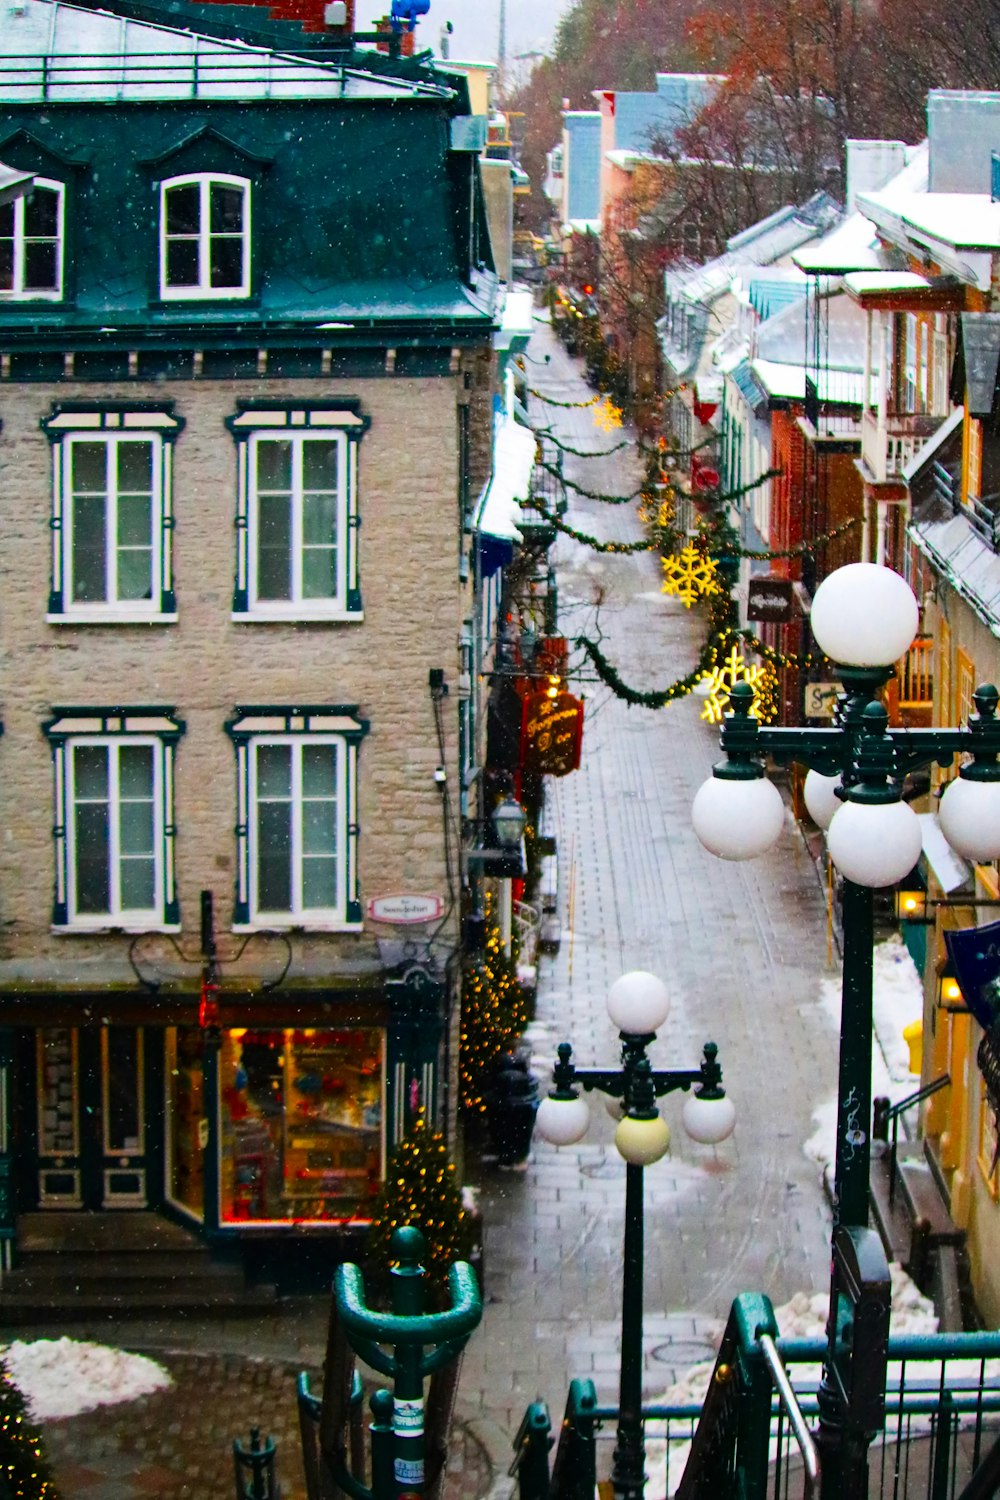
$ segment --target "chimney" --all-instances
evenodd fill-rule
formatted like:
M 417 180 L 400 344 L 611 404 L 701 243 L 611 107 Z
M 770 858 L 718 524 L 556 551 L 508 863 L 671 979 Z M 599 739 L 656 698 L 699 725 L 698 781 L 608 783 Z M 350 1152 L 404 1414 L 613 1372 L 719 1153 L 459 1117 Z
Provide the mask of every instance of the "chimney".
M 355 28 L 355 0 L 241 0 L 242 4 L 254 5 L 267 10 L 270 19 L 280 21 L 296 21 L 300 23 L 304 32 L 316 34 L 328 34 L 338 36 L 352 33 Z M 233 0 L 206 0 L 206 3 L 222 3 L 231 4 Z

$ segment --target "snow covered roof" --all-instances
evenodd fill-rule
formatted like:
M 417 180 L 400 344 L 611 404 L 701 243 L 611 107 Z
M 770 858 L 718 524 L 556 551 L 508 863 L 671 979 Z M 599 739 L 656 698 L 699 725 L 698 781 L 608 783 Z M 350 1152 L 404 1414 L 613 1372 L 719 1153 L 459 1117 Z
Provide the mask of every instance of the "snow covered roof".
M 844 277 L 844 284 L 848 291 L 858 297 L 879 293 L 886 293 L 928 289 L 932 285 L 928 278 L 917 273 L 901 270 L 854 271 Z
M 28 191 L 33 180 L 32 175 L 18 170 L 0 162 L 0 204 L 6 203 Z
M 23 0 L 6 10 L 0 30 L 0 101 L 7 103 L 219 99 L 240 100 L 325 97 L 340 98 L 446 97 L 452 92 L 445 86 L 375 75 L 356 65 L 308 59 L 234 41 L 220 40 L 167 24 L 153 24 L 54 0 Z
M 918 548 L 936 569 L 973 608 L 989 627 L 994 636 L 1000 637 L 1000 558 L 989 543 L 976 531 L 965 508 L 954 514 L 948 506 L 933 500 L 909 524 L 908 533 Z
M 752 372 L 771 398 L 804 401 L 806 372 L 803 364 L 794 365 L 758 358 L 751 362 Z M 864 376 L 861 372 L 819 369 L 817 398 L 822 402 L 861 407 L 863 403 Z
M 830 273 L 885 269 L 892 257 L 880 246 L 873 220 L 857 209 L 821 239 L 795 252 L 792 260 L 809 274 Z M 928 142 L 924 141 L 913 149 L 906 164 L 880 192 L 886 199 L 927 193 L 929 162 Z
M 968 193 L 916 193 L 905 195 L 884 192 L 859 195 L 859 202 L 878 228 L 893 238 L 900 228 L 921 239 L 933 250 L 935 243 L 955 248 L 992 251 L 1000 248 L 1000 203 L 992 201 L 989 195 Z

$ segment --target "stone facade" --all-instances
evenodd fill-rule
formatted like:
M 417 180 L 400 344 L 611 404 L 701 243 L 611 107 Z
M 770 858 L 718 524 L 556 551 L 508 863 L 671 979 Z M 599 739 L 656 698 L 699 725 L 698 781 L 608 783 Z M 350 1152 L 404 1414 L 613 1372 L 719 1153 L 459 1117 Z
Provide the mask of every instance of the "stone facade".
M 358 752 L 359 868 L 362 901 L 389 890 L 446 894 L 441 792 L 433 777 L 440 755 L 428 685 L 429 669 L 440 668 L 453 692 L 459 671 L 459 635 L 469 604 L 460 580 L 457 523 L 458 401 L 488 406 L 488 382 L 477 402 L 460 369 L 453 378 L 356 380 L 343 392 L 328 381 L 171 382 L 100 387 L 25 385 L 0 389 L 0 569 L 5 605 L 0 623 L 3 669 L 0 883 L 4 906 L 0 954 L 5 960 L 86 959 L 127 944 L 123 937 L 51 934 L 53 766 L 40 728 L 54 706 L 171 705 L 188 726 L 176 753 L 176 853 L 182 925 L 197 933 L 200 890 L 212 889 L 220 932 L 230 925 L 234 894 L 236 777 L 233 745 L 222 728 L 238 704 L 352 704 L 371 727 Z M 359 470 L 359 574 L 365 619 L 338 623 L 242 623 L 231 619 L 235 561 L 236 445 L 224 424 L 241 397 L 331 401 L 346 394 L 358 399 L 372 426 L 361 442 Z M 179 619 L 171 625 L 46 624 L 51 567 L 52 458 L 40 422 L 69 398 L 171 402 L 186 424 L 175 445 L 173 559 Z M 353 934 L 321 939 L 331 964 L 371 947 L 371 926 L 362 939 Z M 448 776 L 457 781 L 457 716 L 453 704 L 443 716 Z

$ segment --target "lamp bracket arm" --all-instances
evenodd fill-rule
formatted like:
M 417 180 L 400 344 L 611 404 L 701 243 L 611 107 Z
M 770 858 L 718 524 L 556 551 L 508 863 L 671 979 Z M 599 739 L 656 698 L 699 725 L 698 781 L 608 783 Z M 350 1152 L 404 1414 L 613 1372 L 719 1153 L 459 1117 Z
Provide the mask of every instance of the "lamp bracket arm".
M 841 729 L 809 729 L 762 726 L 757 737 L 757 752 L 770 755 L 775 762 L 782 765 L 797 761 L 810 769 L 831 775 L 842 769 L 845 757 L 845 735 Z
M 656 1097 L 659 1098 L 677 1090 L 688 1091 L 693 1085 L 701 1082 L 703 1077 L 702 1070 L 690 1070 L 655 1071 L 651 1074 Z
M 907 729 L 895 728 L 887 731 L 893 744 L 898 774 L 903 775 L 911 771 L 924 768 L 936 761 L 943 769 L 950 766 L 955 755 L 980 749 L 1000 749 L 1000 745 L 993 747 L 977 741 L 968 728 L 938 729 Z
M 614 1071 L 595 1068 L 575 1068 L 573 1082 L 581 1085 L 588 1093 L 595 1090 L 606 1093 L 615 1098 L 623 1098 L 625 1090 L 625 1075 L 619 1070 Z

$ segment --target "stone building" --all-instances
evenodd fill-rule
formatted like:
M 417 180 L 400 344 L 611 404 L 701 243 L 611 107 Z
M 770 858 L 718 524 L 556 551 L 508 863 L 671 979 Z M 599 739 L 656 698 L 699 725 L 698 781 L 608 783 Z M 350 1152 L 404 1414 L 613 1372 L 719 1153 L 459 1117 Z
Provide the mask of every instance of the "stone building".
M 32 195 L 0 205 L 0 561 L 3 576 L 0 894 L 0 1183 L 5 1264 L 25 1214 L 146 1209 L 173 1218 L 265 1267 L 366 1217 L 392 1147 L 418 1107 L 440 1122 L 454 1116 L 449 1083 L 456 1025 L 461 777 L 482 738 L 470 700 L 474 509 L 491 473 L 497 293 L 464 80 L 418 62 L 304 38 L 296 23 L 238 24 L 197 6 L 105 3 L 98 12 L 50 0 L 24 0 L 0 31 L 0 158 L 35 181 Z

